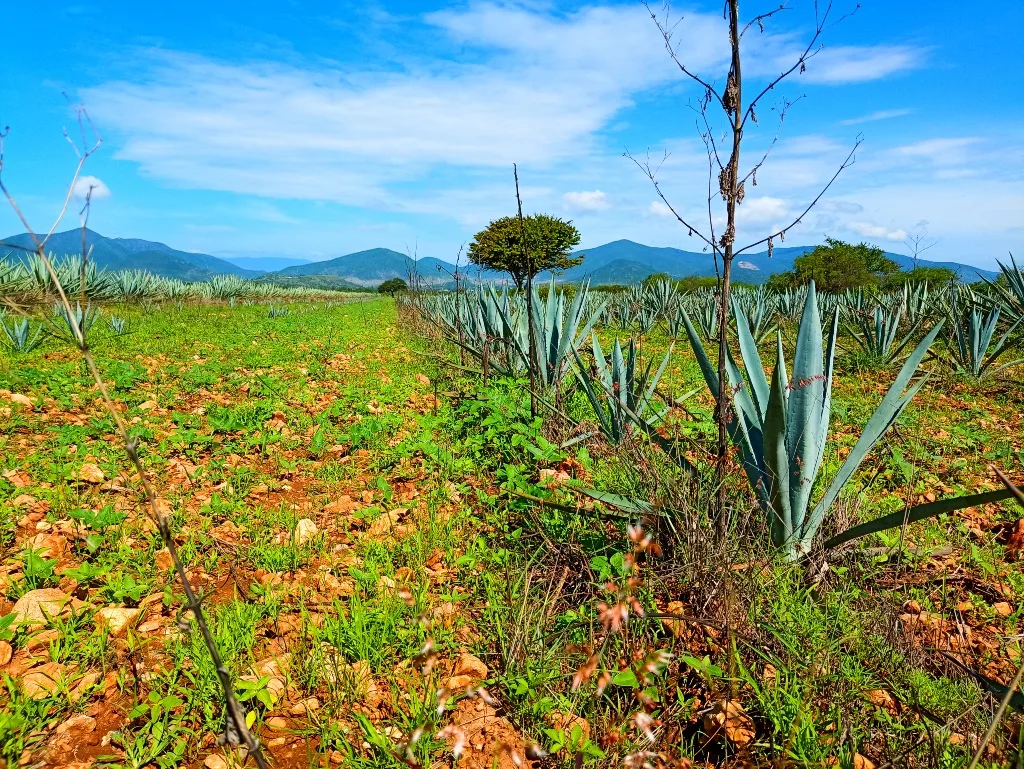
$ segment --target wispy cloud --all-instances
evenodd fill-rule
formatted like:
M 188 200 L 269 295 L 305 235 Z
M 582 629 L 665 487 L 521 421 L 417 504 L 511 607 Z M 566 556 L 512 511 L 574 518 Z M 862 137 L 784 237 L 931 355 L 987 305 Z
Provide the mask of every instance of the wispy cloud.
M 567 208 L 571 210 L 586 211 L 602 211 L 610 208 L 610 204 L 605 193 L 600 190 L 595 190 L 591 191 L 569 192 L 563 195 L 563 202 Z
M 84 200 L 88 194 L 92 201 L 108 198 L 111 196 L 111 192 L 107 185 L 97 177 L 87 175 L 78 177 L 73 190 L 74 197 Z
M 911 114 L 914 111 L 910 109 L 890 109 L 888 110 L 878 110 L 858 117 L 840 121 L 840 125 L 848 126 L 891 119 L 904 116 Z
M 857 221 L 848 224 L 848 229 L 864 237 L 878 239 L 901 242 L 906 239 L 907 233 L 903 229 L 899 229 L 887 227 L 868 222 Z
M 824 48 L 820 53 L 808 61 L 805 77 L 809 82 L 827 84 L 858 83 L 876 80 L 923 66 L 926 59 L 926 50 L 909 46 L 839 46 Z

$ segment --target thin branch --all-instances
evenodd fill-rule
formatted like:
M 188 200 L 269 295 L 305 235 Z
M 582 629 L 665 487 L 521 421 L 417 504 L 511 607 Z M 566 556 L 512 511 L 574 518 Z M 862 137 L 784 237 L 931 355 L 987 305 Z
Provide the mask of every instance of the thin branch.
M 623 156 L 629 159 L 637 165 L 651 181 L 657 194 L 662 201 L 679 222 L 688 228 L 689 232 L 698 236 L 703 242 L 714 247 L 714 243 L 705 236 L 699 229 L 682 218 L 667 199 L 662 191 L 658 182 L 656 176 L 661 164 L 655 169 L 651 168 L 649 160 L 645 163 L 640 163 L 628 150 L 623 153 Z M 668 157 L 666 152 L 662 162 Z
M 815 2 L 815 12 L 816 20 L 815 31 L 807 46 L 795 62 L 767 85 L 749 104 L 740 123 L 741 130 L 746 124 L 747 119 L 752 115 L 757 104 L 766 94 L 772 90 L 782 81 L 798 69 L 802 72 L 806 69 L 806 62 L 821 50 L 811 51 L 820 38 L 823 32 L 833 5 L 832 0 L 830 0 L 825 10 L 824 15 L 818 18 L 818 6 Z
M 779 139 L 786 114 L 791 107 L 805 97 L 802 95 L 791 101 L 783 100 L 783 104 L 779 112 L 779 120 L 775 135 L 761 158 L 740 180 L 741 184 L 753 176 L 755 187 L 756 185 L 756 174 L 766 161 L 777 143 Z
M 777 238 L 784 238 L 784 234 L 801 222 L 806 215 L 824 195 L 843 171 L 855 163 L 855 152 L 864 140 L 859 135 L 852 149 L 842 164 L 829 181 L 796 219 L 786 226 L 768 236 L 737 250 L 734 254 L 734 257 L 762 244 L 770 242 Z
M 126 452 L 138 475 L 148 503 L 148 514 L 157 526 L 163 543 L 168 550 L 186 595 L 186 608 L 193 613 L 216 670 L 223 690 L 227 714 L 226 727 L 223 739 L 226 743 L 244 745 L 261 769 L 269 769 L 257 740 L 246 726 L 244 711 L 233 691 L 230 675 L 220 655 L 202 609 L 202 600 L 195 595 L 177 550 L 168 517 L 159 508 L 156 494 L 145 472 L 138 454 L 138 438 L 130 434 L 128 426 L 114 404 L 89 348 L 82 325 L 78 323 L 65 290 L 53 265 L 46 253 L 46 242 L 66 211 L 85 162 L 101 144 L 97 136 L 97 142 L 91 148 L 84 144 L 80 150 L 75 146 L 78 163 L 61 211 L 49 234 L 41 240 L 35 234 L 0 177 L 0 191 L 14 210 L 36 244 L 35 252 L 42 261 L 53 282 L 69 321 L 75 344 L 79 348 L 86 366 L 98 389 L 103 403 L 110 415 Z M 6 128 L 0 135 L 0 173 L 3 167 L 3 140 L 7 134 Z M 79 107 L 79 120 L 84 139 L 85 110 Z M 84 229 L 88 216 L 85 210 L 82 220 Z M 90 198 L 86 195 L 86 210 Z M 83 252 L 83 260 L 88 256 Z
M 710 84 L 688 69 L 679 59 L 672 43 L 671 32 L 668 26 L 668 4 L 665 5 L 666 13 L 665 25 L 660 21 L 647 0 L 642 0 L 642 4 L 648 12 L 662 36 L 665 47 L 671 58 L 683 73 L 703 87 L 707 95 L 714 96 L 724 111 L 725 105 L 722 97 Z
M 760 14 L 749 21 L 743 28 L 739 35 L 741 39 L 752 26 L 757 24 L 761 33 L 764 33 L 764 21 L 783 11 L 792 9 L 784 4 L 768 12 Z

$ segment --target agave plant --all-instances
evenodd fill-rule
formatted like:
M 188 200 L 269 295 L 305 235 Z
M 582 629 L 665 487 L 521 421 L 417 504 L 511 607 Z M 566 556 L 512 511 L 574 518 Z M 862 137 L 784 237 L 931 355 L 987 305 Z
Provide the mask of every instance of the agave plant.
M 591 332 L 600 310 L 591 310 L 591 314 L 585 316 L 584 309 L 589 288 L 587 283 L 582 284 L 576 292 L 571 304 L 566 308 L 565 295 L 555 290 L 553 278 L 545 303 L 535 294 L 533 301 L 533 316 L 535 349 L 538 383 L 545 388 L 554 388 L 559 385 L 567 372 L 572 354 Z M 529 330 L 524 323 L 520 324 L 516 342 L 525 363 L 529 363 Z
M 1024 273 L 1018 266 L 1013 256 L 1011 254 L 1011 266 L 998 262 L 1001 272 L 1001 280 L 991 281 L 986 280 L 993 292 L 996 301 L 1012 322 L 1019 322 L 1024 320 Z
M 947 342 L 951 365 L 955 370 L 980 379 L 1022 362 L 1017 360 L 996 366 L 998 359 L 1015 345 L 1010 335 L 1024 319 L 1019 319 L 1008 327 L 1001 337 L 993 343 L 1002 310 L 998 305 L 983 311 L 976 303 L 965 300 L 954 304 L 951 312 L 954 335 Z
M 43 340 L 42 327 L 37 328 L 32 335 L 30 322 L 26 317 L 19 321 L 12 321 L 10 327 L 5 319 L 0 322 L 0 329 L 4 333 L 0 340 L 12 353 L 27 353 L 39 346 Z
M 763 286 L 754 291 L 738 292 L 732 296 L 734 315 L 738 320 L 741 316 L 745 318 L 748 324 L 748 329 L 756 342 L 760 344 L 774 326 L 773 319 L 776 311 L 774 299 Z
M 627 437 L 631 423 L 650 429 L 660 416 L 660 412 L 652 419 L 647 419 L 645 415 L 651 405 L 656 387 L 670 359 L 672 348 L 671 345 L 658 369 L 652 374 L 652 360 L 642 371 L 637 367 L 635 342 L 630 339 L 624 356 L 618 337 L 614 342 L 610 361 L 606 360 L 597 335 L 592 333 L 593 368 L 588 367 L 580 357 L 577 351 L 573 349 L 577 364 L 576 373 L 582 387 L 598 419 L 602 432 L 612 444 L 618 445 Z
M 54 307 L 54 315 L 56 319 L 51 335 L 72 343 L 77 346 L 81 344 L 81 340 L 86 340 L 91 330 L 101 315 L 101 310 L 89 304 L 83 309 L 80 303 L 76 303 L 70 314 L 63 303 L 57 303 Z
M 940 330 L 941 323 L 930 331 L 908 358 L 829 487 L 812 508 L 811 495 L 821 466 L 829 427 L 838 313 L 834 313 L 825 345 L 814 283 L 810 283 L 800 323 L 791 377 L 787 372 L 781 333 L 777 331 L 776 362 L 770 385 L 745 317 L 737 319 L 738 341 L 743 363 L 743 372 L 732 359 L 726 361 L 735 414 L 729 425 L 730 436 L 740 449 L 743 467 L 767 521 L 772 543 L 791 560 L 799 560 L 809 552 L 816 534 L 835 501 L 862 461 L 899 417 L 926 379 L 911 385 L 913 374 Z M 717 399 L 720 387 L 716 367 L 712 365 L 691 322 L 686 318 L 687 333 L 710 391 Z
M 128 319 L 111 315 L 108 319 L 107 323 L 111 332 L 117 336 L 121 336 L 127 333 L 129 329 L 129 323 Z
M 889 310 L 877 305 L 870 316 L 866 313 L 856 313 L 846 328 L 863 353 L 873 362 L 887 365 L 899 360 L 913 339 L 919 325 L 915 323 L 907 333 L 899 337 L 900 325 L 902 312 L 899 307 Z
M 268 318 L 275 318 L 282 317 L 286 316 L 290 314 L 289 308 L 285 307 L 275 307 L 274 305 L 270 305 L 268 313 Z

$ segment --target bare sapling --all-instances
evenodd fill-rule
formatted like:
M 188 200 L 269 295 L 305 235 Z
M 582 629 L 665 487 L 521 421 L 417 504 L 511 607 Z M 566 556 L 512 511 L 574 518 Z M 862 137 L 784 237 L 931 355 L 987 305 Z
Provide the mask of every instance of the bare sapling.
M 163 544 L 169 553 L 185 593 L 185 609 L 191 611 L 216 669 L 223 692 L 226 714 L 224 732 L 218 736 L 218 744 L 243 747 L 261 769 L 268 767 L 259 742 L 246 725 L 244 709 L 234 693 L 230 674 L 220 655 L 202 607 L 202 601 L 194 592 L 172 535 L 169 518 L 158 502 L 158 498 L 139 458 L 139 438 L 132 434 L 114 403 L 92 355 L 83 328 L 77 320 L 67 294 L 47 253 L 47 243 L 66 213 L 75 195 L 84 165 L 103 143 L 83 107 L 76 109 L 80 136 L 78 144 L 65 132 L 65 136 L 76 153 L 77 163 L 60 211 L 46 234 L 40 237 L 31 226 L 3 181 L 4 145 L 9 129 L 5 127 L 0 134 L 0 191 L 32 239 L 32 248 L 4 245 L 36 254 L 45 266 L 67 316 L 75 345 L 79 350 L 86 367 L 100 394 L 102 402 L 114 422 L 117 435 L 137 475 L 145 497 L 144 510 L 157 528 Z M 82 234 L 82 274 L 81 289 L 84 300 L 86 262 L 88 255 L 86 226 L 91 202 L 91 190 L 84 195 L 84 204 L 80 214 Z
M 724 87 L 696 72 L 684 61 L 675 41 L 675 31 L 682 18 L 673 19 L 670 2 L 663 3 L 660 14 L 646 1 L 644 5 L 658 29 L 668 54 L 684 76 L 699 86 L 701 94 L 694 108 L 700 119 L 698 130 L 707 151 L 709 176 L 706 226 L 684 216 L 665 194 L 657 177 L 661 166 L 625 153 L 651 182 L 658 197 L 672 215 L 689 233 L 702 241 L 704 252 L 710 251 L 717 266 L 721 259 L 721 270 L 718 274 L 717 311 L 718 321 L 718 382 L 729 382 L 727 364 L 729 345 L 728 322 L 733 263 L 738 255 L 765 244 L 770 258 L 776 241 L 783 242 L 787 233 L 802 222 L 843 171 L 853 164 L 862 139 L 858 136 L 850 152 L 833 175 L 806 207 L 786 225 L 749 244 L 737 245 L 737 214 L 746 194 L 747 182 L 756 187 L 758 175 L 777 143 L 781 127 L 789 108 L 800 99 L 785 100 L 773 108 L 777 115 L 778 129 L 759 159 L 748 167 L 740 163 L 746 129 L 758 123 L 757 112 L 763 100 L 786 80 L 805 71 L 807 63 L 822 49 L 821 38 L 826 29 L 845 18 L 832 19 L 833 3 L 829 2 L 822 8 L 814 2 L 814 31 L 805 47 L 779 75 L 769 81 L 749 101 L 745 101 L 742 48 L 743 38 L 755 28 L 763 35 L 766 21 L 790 8 L 785 5 L 755 16 L 745 23 L 740 20 L 739 0 L 726 0 L 724 9 L 730 50 L 729 67 Z M 719 389 L 716 406 L 717 438 L 716 471 L 717 478 L 716 531 L 720 540 L 726 536 L 730 525 L 725 483 L 730 438 L 729 434 L 731 389 L 724 386 Z M 716 134 L 712 119 L 713 114 L 724 118 L 724 127 Z M 724 221 L 724 230 L 716 232 L 715 221 Z M 719 217 L 715 215 L 717 198 Z

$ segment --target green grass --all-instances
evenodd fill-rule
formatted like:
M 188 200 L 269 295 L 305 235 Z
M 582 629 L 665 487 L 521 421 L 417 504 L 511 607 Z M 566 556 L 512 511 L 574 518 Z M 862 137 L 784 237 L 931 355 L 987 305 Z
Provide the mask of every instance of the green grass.
M 486 384 L 425 354 L 444 351 L 399 325 L 393 302 L 382 299 L 357 305 L 290 304 L 285 315 L 254 304 L 111 308 L 131 329 L 120 337 L 97 325 L 92 339 L 96 362 L 141 444 L 141 459 L 171 517 L 172 531 L 226 663 L 262 740 L 308 738 L 310 766 L 339 750 L 347 767 L 398 767 L 396 734 L 425 730 L 413 750 L 423 762 L 444 759 L 436 697 L 452 662 L 466 650 L 487 662 L 491 696 L 518 732 L 553 753 L 550 765 L 612 765 L 645 743 L 629 722 L 645 700 L 667 755 L 719 762 L 736 752 L 720 740 L 708 740 L 702 714 L 727 693 L 741 701 L 757 732 L 746 755 L 757 764 L 784 758 L 800 765 L 851 764 L 855 750 L 878 762 L 908 752 L 919 766 L 963 766 L 970 754 L 937 727 L 953 718 L 960 734 L 978 734 L 991 706 L 976 684 L 909 640 L 898 617 L 911 600 L 955 626 L 957 605 L 969 599 L 971 632 L 995 646 L 972 649 L 971 664 L 1005 676 L 1005 653 L 1019 629 L 1019 612 L 999 618 L 993 584 L 1019 597 L 1024 575 L 993 536 L 960 517 L 941 518 L 863 543 L 904 551 L 871 554 L 858 547 L 836 558 L 826 579 L 812 586 L 805 571 L 774 560 L 737 471 L 727 489 L 740 514 L 737 543 L 715 562 L 706 543 L 712 486 L 689 487 L 667 457 L 641 442 L 615 451 L 594 439 L 563 449 L 550 420 L 531 420 L 523 382 L 495 379 Z M 11 405 L 0 443 L 0 536 L 3 600 L 12 602 L 32 589 L 58 586 L 84 602 L 72 615 L 56 619 L 39 659 L 65 666 L 73 686 L 85 673 L 112 674 L 116 695 L 97 687 L 75 702 L 64 691 L 33 701 L 8 676 L 0 703 L 0 757 L 15 763 L 26 749 L 39 753 L 48 731 L 69 716 L 93 707 L 114 713 L 110 749 L 122 765 L 171 767 L 199 763 L 225 722 L 216 673 L 171 571 L 156 566 L 163 544 L 143 514 L 132 474 L 75 351 L 51 341 L 27 355 L 0 354 L 0 388 L 32 398 L 33 408 Z M 986 462 L 1020 463 L 1019 405 L 1012 389 L 937 379 L 922 391 L 895 431 L 857 473 L 842 510 L 861 520 L 896 511 L 930 491 L 965 492 L 988 480 Z M 677 638 L 658 618 L 633 616 L 624 635 L 603 634 L 598 605 L 626 583 L 629 542 L 621 519 L 532 504 L 513 491 L 575 504 L 582 498 L 541 484 L 540 470 L 566 467 L 600 490 L 661 501 L 677 512 L 656 531 L 665 556 L 642 559 L 632 594 L 649 616 L 680 600 L 688 613 L 731 622 L 729 632 L 698 624 Z M 834 473 L 893 373 L 844 356 L 839 364 L 832 435 L 822 475 Z M 705 468 L 714 427 L 712 402 L 701 392 L 672 414 L 672 428 Z M 678 395 L 700 384 L 700 372 L 684 345 L 677 344 L 662 388 Z M 118 637 L 95 632 L 95 611 L 105 605 L 142 610 L 136 624 Z M 593 652 L 619 674 L 600 696 L 593 679 L 574 690 L 573 676 Z M 647 681 L 624 673 L 659 648 L 671 652 L 674 661 Z M 397 538 L 364 534 L 382 515 L 401 507 L 408 530 Z M 288 654 L 283 693 L 253 666 Z M 353 666 L 367 664 L 381 701 L 365 708 Z M 414 659 L 429 637 L 438 650 L 438 667 L 424 676 Z M 591 739 L 555 726 L 559 713 L 586 718 Z M 662 356 L 669 342 L 659 329 L 644 339 L 643 356 Z M 317 535 L 299 545 L 291 533 L 304 517 L 317 521 Z M 19 655 L 33 645 L 34 635 L 1 627 Z M 994 525 L 1013 521 L 1020 513 L 1007 504 L 984 511 Z M 569 392 L 564 408 L 576 419 L 588 419 L 586 400 Z M 884 689 L 899 703 L 892 711 L 869 704 L 866 693 Z M 78 479 L 86 462 L 97 465 L 112 488 Z M 292 718 L 290 708 L 308 696 L 319 699 L 318 711 Z M 66 551 L 43 555 L 47 535 L 63 539 Z M 284 733 L 266 722 L 289 717 Z M 32 530 L 17 526 L 30 513 Z

